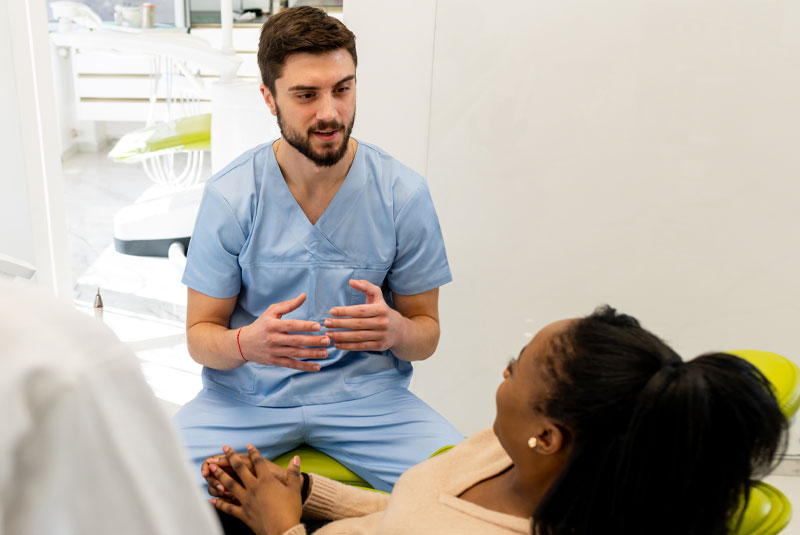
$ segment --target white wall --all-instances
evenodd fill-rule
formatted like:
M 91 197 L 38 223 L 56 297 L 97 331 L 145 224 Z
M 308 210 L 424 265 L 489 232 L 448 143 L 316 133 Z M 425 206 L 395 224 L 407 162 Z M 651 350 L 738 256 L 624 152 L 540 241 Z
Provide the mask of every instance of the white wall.
M 62 182 L 59 157 L 59 142 L 52 77 L 45 5 L 35 2 L 2 2 L 0 6 L 0 89 L 0 158 L 3 163 L 3 172 L 0 181 L 0 253 L 21 259 L 35 266 L 37 270 L 35 277 L 36 283 L 60 296 L 67 297 L 71 294 L 67 246 L 66 223 L 63 205 Z
M 426 173 L 440 216 L 455 280 L 441 292 L 442 337 L 437 356 L 418 366 L 414 389 L 467 434 L 491 423 L 494 416 L 494 392 L 506 359 L 516 355 L 532 334 L 552 319 L 588 314 L 596 305 L 607 302 L 637 317 L 687 358 L 713 349 L 756 348 L 779 352 L 800 362 L 800 342 L 796 335 L 800 311 L 800 136 L 796 135 L 800 124 L 800 4 L 787 0 L 722 2 L 628 1 L 600 4 L 586 0 L 553 2 L 513 0 L 491 5 L 475 0 L 436 0 L 430 124 L 406 124 L 386 138 L 385 148 L 398 155 L 408 138 L 428 137 Z M 373 19 L 368 32 L 357 33 L 360 55 L 372 47 L 390 51 L 384 61 L 400 73 L 419 62 L 413 27 L 402 41 L 386 44 L 383 36 L 397 34 L 387 5 L 384 12 Z M 367 92 L 360 82 L 368 76 L 366 64 L 359 71 L 359 106 L 394 89 L 396 78 L 385 71 Z M 394 110 L 409 108 L 401 94 L 379 106 L 371 102 L 371 128 L 391 124 Z
M 405 0 L 401 4 L 394 0 L 345 0 L 343 12 L 344 22 L 356 36 L 358 58 L 357 81 L 357 112 L 353 136 L 383 148 L 417 172 L 424 174 L 427 162 L 431 88 L 434 46 L 434 28 L 436 3 L 429 0 Z

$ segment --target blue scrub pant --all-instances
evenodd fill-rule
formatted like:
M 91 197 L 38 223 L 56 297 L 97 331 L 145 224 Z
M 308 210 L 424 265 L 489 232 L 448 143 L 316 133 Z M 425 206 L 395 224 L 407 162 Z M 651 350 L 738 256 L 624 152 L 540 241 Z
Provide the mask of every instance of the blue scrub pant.
M 304 443 L 308 444 L 329 455 L 360 476 L 376 489 L 390 491 L 399 476 L 410 467 L 426 459 L 441 447 L 458 443 L 464 438 L 452 425 L 430 407 L 405 388 L 396 388 L 362 398 L 334 403 L 289 407 L 265 407 L 246 404 L 209 389 L 204 389 L 175 415 L 175 421 L 195 467 L 197 477 L 204 483 L 200 474 L 200 465 L 208 456 L 221 454 L 223 445 L 227 445 L 243 453 L 248 442 L 257 447 L 264 457 L 271 459 Z

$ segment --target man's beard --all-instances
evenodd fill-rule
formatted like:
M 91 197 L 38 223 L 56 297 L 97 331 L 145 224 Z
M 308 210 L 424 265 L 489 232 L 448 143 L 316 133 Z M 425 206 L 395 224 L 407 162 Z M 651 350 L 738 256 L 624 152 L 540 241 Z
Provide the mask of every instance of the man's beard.
M 355 119 L 355 112 L 350 123 L 345 129 L 343 124 L 335 121 L 327 122 L 318 122 L 313 127 L 309 128 L 305 136 L 298 132 L 288 127 L 284 127 L 282 122 L 280 109 L 276 106 L 276 115 L 281 134 L 286 141 L 299 152 L 319 167 L 331 167 L 338 163 L 344 156 L 347 152 L 349 144 L 350 135 L 352 131 Z M 327 150 L 322 153 L 317 152 L 312 148 L 310 139 L 314 131 L 330 131 L 332 130 L 343 130 L 344 135 L 341 144 L 338 148 Z

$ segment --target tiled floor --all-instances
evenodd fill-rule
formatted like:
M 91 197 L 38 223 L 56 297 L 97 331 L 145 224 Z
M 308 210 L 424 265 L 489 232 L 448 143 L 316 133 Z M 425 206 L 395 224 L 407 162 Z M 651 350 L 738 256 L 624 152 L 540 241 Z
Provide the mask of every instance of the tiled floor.
M 104 153 L 76 154 L 63 163 L 73 275 L 75 282 L 75 303 L 78 308 L 91 315 L 95 291 L 100 286 L 104 301 L 104 321 L 136 352 L 148 383 L 170 414 L 194 396 L 201 386 L 199 375 L 201 367 L 190 358 L 186 349 L 184 330 L 186 289 L 180 282 L 180 272 L 166 259 L 128 256 L 117 253 L 113 245 L 113 216 L 120 209 L 146 194 L 151 184 L 139 167 L 114 163 L 106 159 Z M 783 491 L 794 504 L 800 504 L 800 476 L 772 475 L 765 480 Z M 800 517 L 781 533 L 788 535 L 800 535 Z

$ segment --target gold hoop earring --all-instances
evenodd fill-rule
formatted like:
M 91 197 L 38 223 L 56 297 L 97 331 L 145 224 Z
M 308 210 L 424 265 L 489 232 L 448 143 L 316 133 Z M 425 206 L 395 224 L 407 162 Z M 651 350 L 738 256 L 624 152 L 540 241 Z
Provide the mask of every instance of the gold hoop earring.
M 536 437 L 532 437 L 528 439 L 528 447 L 532 449 L 536 447 L 538 443 L 538 439 Z

